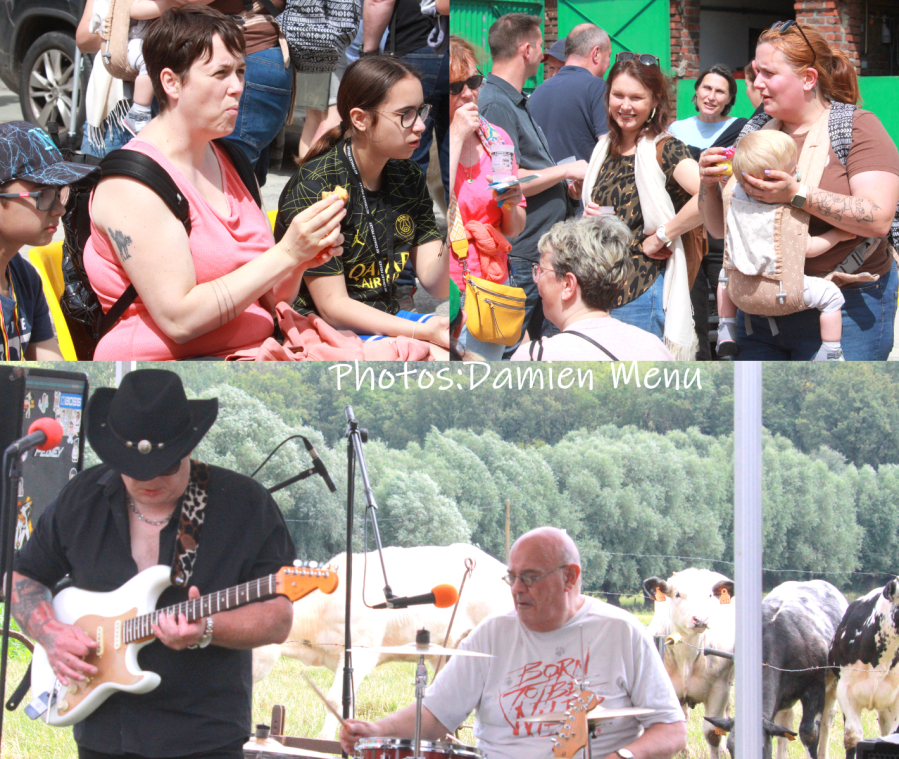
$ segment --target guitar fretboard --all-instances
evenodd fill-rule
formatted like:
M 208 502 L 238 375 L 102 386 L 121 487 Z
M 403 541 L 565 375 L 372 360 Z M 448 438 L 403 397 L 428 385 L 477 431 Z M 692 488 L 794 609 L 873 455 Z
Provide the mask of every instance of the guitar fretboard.
M 239 607 L 258 600 L 276 595 L 277 574 L 251 581 L 214 593 L 193 599 L 128 620 L 123 625 L 123 642 L 127 643 L 153 636 L 152 625 L 158 623 L 159 615 L 186 615 L 189 622 L 223 611 Z

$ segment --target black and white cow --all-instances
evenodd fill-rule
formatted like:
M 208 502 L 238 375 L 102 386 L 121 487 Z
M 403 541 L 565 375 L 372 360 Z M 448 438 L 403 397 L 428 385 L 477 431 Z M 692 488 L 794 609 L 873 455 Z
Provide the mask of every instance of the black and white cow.
M 673 637 L 674 643 L 664 648 L 664 665 L 687 717 L 687 710 L 702 702 L 706 714 L 716 717 L 725 716 L 734 677 L 733 660 L 707 655 L 703 652 L 706 647 L 732 653 L 734 649 L 735 626 L 734 607 L 730 602 L 734 592 L 734 582 L 724 575 L 705 569 L 690 568 L 673 574 L 667 581 L 657 577 L 646 579 L 642 585 L 648 596 L 656 599 L 654 616 L 649 626 L 649 633 L 657 637 Z M 718 759 L 721 738 L 712 726 L 704 726 L 703 733 L 709 745 L 711 759 Z
M 837 697 L 844 719 L 844 743 L 847 759 L 855 759 L 856 745 L 864 736 L 861 721 L 861 713 L 863 709 L 877 710 L 881 735 L 889 735 L 899 726 L 899 629 L 899 578 L 895 578 L 882 588 L 876 589 L 850 604 L 837 629 L 829 652 L 829 662 L 838 678 Z
M 821 579 L 807 582 L 786 582 L 773 589 L 762 602 L 763 666 L 763 759 L 772 757 L 771 737 L 779 737 L 777 759 L 787 759 L 787 736 L 793 739 L 793 708 L 798 701 L 802 706 L 802 717 L 798 735 L 811 759 L 826 759 L 836 703 L 836 679 L 827 668 L 830 643 L 847 607 L 847 602 L 841 591 Z M 733 720 L 713 719 L 709 722 L 727 731 L 732 731 Z M 734 756 L 734 735 L 730 732 L 727 743 L 728 751 Z

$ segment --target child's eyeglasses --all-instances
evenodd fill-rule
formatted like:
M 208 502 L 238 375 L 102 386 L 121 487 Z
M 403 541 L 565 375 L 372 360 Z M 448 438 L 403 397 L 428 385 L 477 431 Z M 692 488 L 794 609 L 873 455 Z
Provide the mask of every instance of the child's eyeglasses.
M 50 187 L 32 192 L 10 193 L 0 193 L 0 198 L 35 198 L 37 210 L 44 212 L 50 211 L 58 198 L 63 205 L 66 205 L 70 192 L 70 186 L 64 186 L 62 187 Z
M 449 94 L 456 96 L 460 95 L 466 86 L 472 91 L 473 91 L 479 88 L 483 85 L 485 77 L 479 72 L 465 80 L 451 82 L 449 86 Z
M 815 51 L 801 27 L 795 20 L 790 20 L 783 22 L 778 22 L 771 26 L 771 30 L 777 31 L 780 34 L 785 34 L 791 27 L 795 27 L 799 32 L 803 38 L 813 55 L 813 60 L 809 67 L 813 67 L 816 61 L 816 55 Z
M 639 54 L 628 51 L 622 51 L 616 55 L 616 63 L 637 59 L 639 63 L 650 66 L 652 65 L 659 66 L 659 59 L 657 56 L 649 54 Z

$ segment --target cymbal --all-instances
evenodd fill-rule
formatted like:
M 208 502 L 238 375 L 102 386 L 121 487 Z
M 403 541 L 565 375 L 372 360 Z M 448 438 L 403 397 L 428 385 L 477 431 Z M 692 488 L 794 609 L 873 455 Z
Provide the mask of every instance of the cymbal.
M 640 716 L 651 714 L 656 711 L 652 709 L 637 707 L 625 707 L 613 709 L 604 708 L 600 706 L 588 713 L 587 716 L 588 722 L 594 722 L 614 719 L 619 717 Z M 533 723 L 558 722 L 563 722 L 570 716 L 565 712 L 553 712 L 525 718 L 521 721 Z
M 418 645 L 415 642 L 397 646 L 375 646 L 367 648 L 357 648 L 349 649 L 350 652 L 372 652 L 396 655 L 421 656 L 455 656 L 492 657 L 492 655 L 478 652 L 444 647 L 436 644 Z

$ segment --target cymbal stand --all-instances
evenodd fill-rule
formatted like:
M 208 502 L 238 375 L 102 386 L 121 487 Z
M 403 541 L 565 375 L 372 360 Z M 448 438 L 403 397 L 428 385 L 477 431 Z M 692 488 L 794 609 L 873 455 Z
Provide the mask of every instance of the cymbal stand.
M 416 672 L 415 683 L 416 711 L 413 741 L 413 755 L 411 759 L 420 759 L 421 730 L 422 718 L 423 698 L 428 681 L 428 677 L 424 654 L 420 654 Z M 416 632 L 416 645 L 422 645 L 427 646 L 430 642 L 429 630 L 422 629 Z

